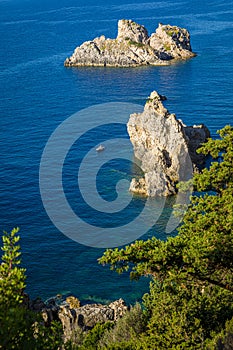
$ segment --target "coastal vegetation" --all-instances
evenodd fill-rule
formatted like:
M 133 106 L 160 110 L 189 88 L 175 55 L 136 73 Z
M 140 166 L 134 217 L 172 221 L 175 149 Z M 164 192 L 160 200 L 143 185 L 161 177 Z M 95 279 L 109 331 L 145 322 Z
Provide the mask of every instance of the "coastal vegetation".
M 21 256 L 19 241 L 20 237 L 18 233 L 20 229 L 16 228 L 9 233 L 4 232 L 2 238 L 3 242 L 2 251 L 2 261 L 0 265 L 0 349 L 9 350 L 13 349 L 24 350 L 29 350 L 36 349 L 41 350 L 46 349 L 50 350 L 54 349 L 58 349 L 62 341 L 62 333 L 61 324 L 54 322 L 52 322 L 50 327 L 45 327 L 43 322 L 42 315 L 34 313 L 28 309 L 27 304 L 26 296 L 24 292 L 26 276 L 25 273 L 25 269 L 20 266 L 21 262 L 20 256 Z
M 46 327 L 41 316 L 30 311 L 26 305 L 24 292 L 25 284 L 25 271 L 21 266 L 18 228 L 3 234 L 2 261 L 0 268 L 0 349 L 65 349 L 69 350 L 96 349 L 128 350 L 139 349 L 151 349 L 156 350 L 177 349 L 233 349 L 233 341 L 233 231 L 233 127 L 227 126 L 219 132 L 220 138 L 216 140 L 210 139 L 197 151 L 210 156 L 212 160 L 210 166 L 194 176 L 193 183 L 195 192 L 176 236 L 163 241 L 154 238 L 144 241 L 137 241 L 121 249 L 108 249 L 98 261 L 103 265 L 108 265 L 119 273 L 129 270 L 131 279 L 137 279 L 143 276 L 151 276 L 150 290 L 143 297 L 142 305 L 136 304 L 116 322 L 98 323 L 89 331 L 78 329 L 73 340 L 63 344 L 60 324 L 54 322 Z
M 152 276 L 149 293 L 144 295 L 143 302 L 147 319 L 147 329 L 145 333 L 140 335 L 138 348 L 159 349 L 215 349 L 213 345 L 208 345 L 211 339 L 218 336 L 218 332 L 223 332 L 226 322 L 232 320 L 227 325 L 228 333 L 232 343 L 233 291 L 233 170 L 233 127 L 227 126 L 219 132 L 221 138 L 217 140 L 210 140 L 197 151 L 211 156 L 213 160 L 209 168 L 205 168 L 201 174 L 196 174 L 193 181 L 196 192 L 184 217 L 183 223 L 178 230 L 178 235 L 164 242 L 154 238 L 144 241 L 138 241 L 122 249 L 107 250 L 99 261 L 104 265 L 109 264 L 111 268 L 120 273 L 130 269 L 131 278 L 137 279 L 141 276 Z
M 170 51 L 171 50 L 171 46 L 168 44 L 164 44 L 164 50 L 166 51 Z
M 128 41 L 129 45 L 133 45 L 139 47 L 137 48 L 141 48 L 145 46 L 145 44 L 139 42 L 133 41 L 129 39 Z

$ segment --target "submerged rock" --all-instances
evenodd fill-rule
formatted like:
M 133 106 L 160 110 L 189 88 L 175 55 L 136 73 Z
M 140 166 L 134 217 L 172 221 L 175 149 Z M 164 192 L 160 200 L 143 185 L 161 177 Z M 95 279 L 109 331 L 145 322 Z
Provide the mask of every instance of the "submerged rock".
M 64 65 L 67 66 L 104 66 L 125 67 L 145 65 L 164 65 L 174 59 L 186 59 L 195 56 L 191 49 L 189 32 L 185 29 L 175 26 L 159 24 L 155 32 L 149 37 L 147 30 L 144 26 L 138 24 L 131 20 L 120 20 L 118 23 L 118 34 L 116 39 L 109 39 L 104 36 L 98 37 L 93 40 L 85 42 L 80 46 L 76 48 L 72 56 L 66 59 Z
M 155 91 L 153 91 L 145 104 L 144 111 L 138 114 L 132 114 L 127 125 L 129 136 L 134 148 L 134 152 L 140 166 L 144 173 L 144 177 L 132 180 L 130 187 L 130 191 L 148 196 L 168 196 L 176 193 L 176 184 L 180 181 L 186 181 L 192 178 L 193 171 L 203 165 L 205 159 L 203 155 L 199 155 L 195 152 L 199 146 L 206 141 L 210 134 L 206 126 L 202 125 L 186 126 L 165 108 L 162 102 L 166 97 L 160 95 Z

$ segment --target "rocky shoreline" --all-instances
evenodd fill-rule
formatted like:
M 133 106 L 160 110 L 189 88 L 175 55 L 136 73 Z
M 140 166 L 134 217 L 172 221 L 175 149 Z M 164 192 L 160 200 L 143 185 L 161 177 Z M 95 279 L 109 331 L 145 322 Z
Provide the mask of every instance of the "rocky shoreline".
M 57 321 L 61 323 L 63 331 L 64 341 L 66 342 L 70 340 L 77 331 L 87 331 L 93 328 L 98 323 L 115 322 L 125 314 L 130 308 L 128 307 L 123 299 L 116 300 L 108 304 L 93 303 L 81 305 L 79 299 L 73 296 L 70 296 L 63 300 L 58 301 L 62 296 L 55 297 L 50 299 L 46 302 L 39 298 L 31 301 L 26 293 L 24 303 L 27 308 L 35 312 L 41 313 L 46 326 L 50 326 L 52 321 Z
M 147 65 L 166 65 L 177 60 L 185 60 L 197 56 L 192 51 L 190 40 L 190 34 L 186 29 L 175 26 L 159 24 L 155 32 L 149 37 L 147 29 L 143 26 L 131 20 L 118 20 L 118 34 L 116 39 L 108 39 L 103 35 L 92 40 L 84 42 L 81 46 L 77 47 L 72 55 L 65 60 L 64 64 L 66 67 L 79 66 L 97 66 L 120 67 L 133 67 Z

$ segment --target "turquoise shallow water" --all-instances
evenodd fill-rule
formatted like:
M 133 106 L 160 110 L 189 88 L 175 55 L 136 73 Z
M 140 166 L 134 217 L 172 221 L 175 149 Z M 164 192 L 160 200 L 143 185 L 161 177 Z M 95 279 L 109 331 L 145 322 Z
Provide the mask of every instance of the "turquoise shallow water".
M 70 293 L 78 295 L 81 299 L 110 300 L 122 296 L 129 302 L 136 301 L 146 289 L 148 281 L 129 282 L 128 275 L 118 276 L 97 264 L 96 260 L 104 250 L 84 246 L 70 240 L 65 236 L 52 224 L 45 211 L 41 199 L 39 188 L 39 166 L 42 153 L 48 139 L 57 126 L 72 114 L 92 105 L 109 102 L 127 102 L 143 105 L 151 90 L 156 90 L 167 96 L 166 108 L 173 112 L 187 124 L 205 123 L 216 138 L 216 131 L 232 121 L 233 93 L 232 45 L 233 29 L 233 2 L 213 1 L 206 3 L 202 1 L 189 2 L 185 0 L 171 1 L 111 1 L 107 3 L 101 0 L 97 4 L 93 1 L 28 1 L 6 0 L 0 2 L 0 110 L 1 116 L 0 123 L 1 169 L 0 192 L 1 196 L 0 207 L 0 230 L 9 230 L 15 226 L 20 226 L 22 238 L 23 262 L 27 269 L 27 290 L 33 297 L 38 295 L 47 298 L 59 293 Z M 154 31 L 159 22 L 173 24 L 188 28 L 191 34 L 192 48 L 199 56 L 189 61 L 166 67 L 152 67 L 129 69 L 92 68 L 70 69 L 63 68 L 63 62 L 76 46 L 87 40 L 103 34 L 108 37 L 115 37 L 117 30 L 117 19 L 130 18 L 146 26 L 150 32 Z M 171 203 L 167 203 L 162 215 L 149 235 L 153 234 L 162 239 L 166 238 L 164 231 L 165 225 L 170 213 Z M 69 182 L 75 171 L 72 152 L 71 152 L 64 179 L 70 201 L 75 204 L 75 195 L 69 186 Z M 109 185 L 114 184 L 115 178 L 107 175 L 103 172 L 103 184 L 106 176 Z M 85 216 L 92 215 L 85 211 Z

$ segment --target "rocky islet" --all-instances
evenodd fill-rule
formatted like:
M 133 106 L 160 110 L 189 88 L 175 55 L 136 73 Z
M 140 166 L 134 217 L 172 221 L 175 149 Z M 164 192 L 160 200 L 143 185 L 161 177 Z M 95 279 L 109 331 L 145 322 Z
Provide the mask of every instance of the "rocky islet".
M 118 36 L 114 39 L 107 38 L 103 35 L 92 40 L 84 42 L 81 46 L 77 47 L 72 55 L 65 60 L 64 66 L 98 66 L 121 67 L 133 67 L 147 65 L 166 65 L 176 60 L 181 60 L 188 59 L 196 55 L 192 51 L 190 40 L 190 35 L 187 29 L 182 28 L 175 26 L 159 24 L 155 32 L 150 37 L 147 30 L 144 26 L 130 20 L 118 20 Z

